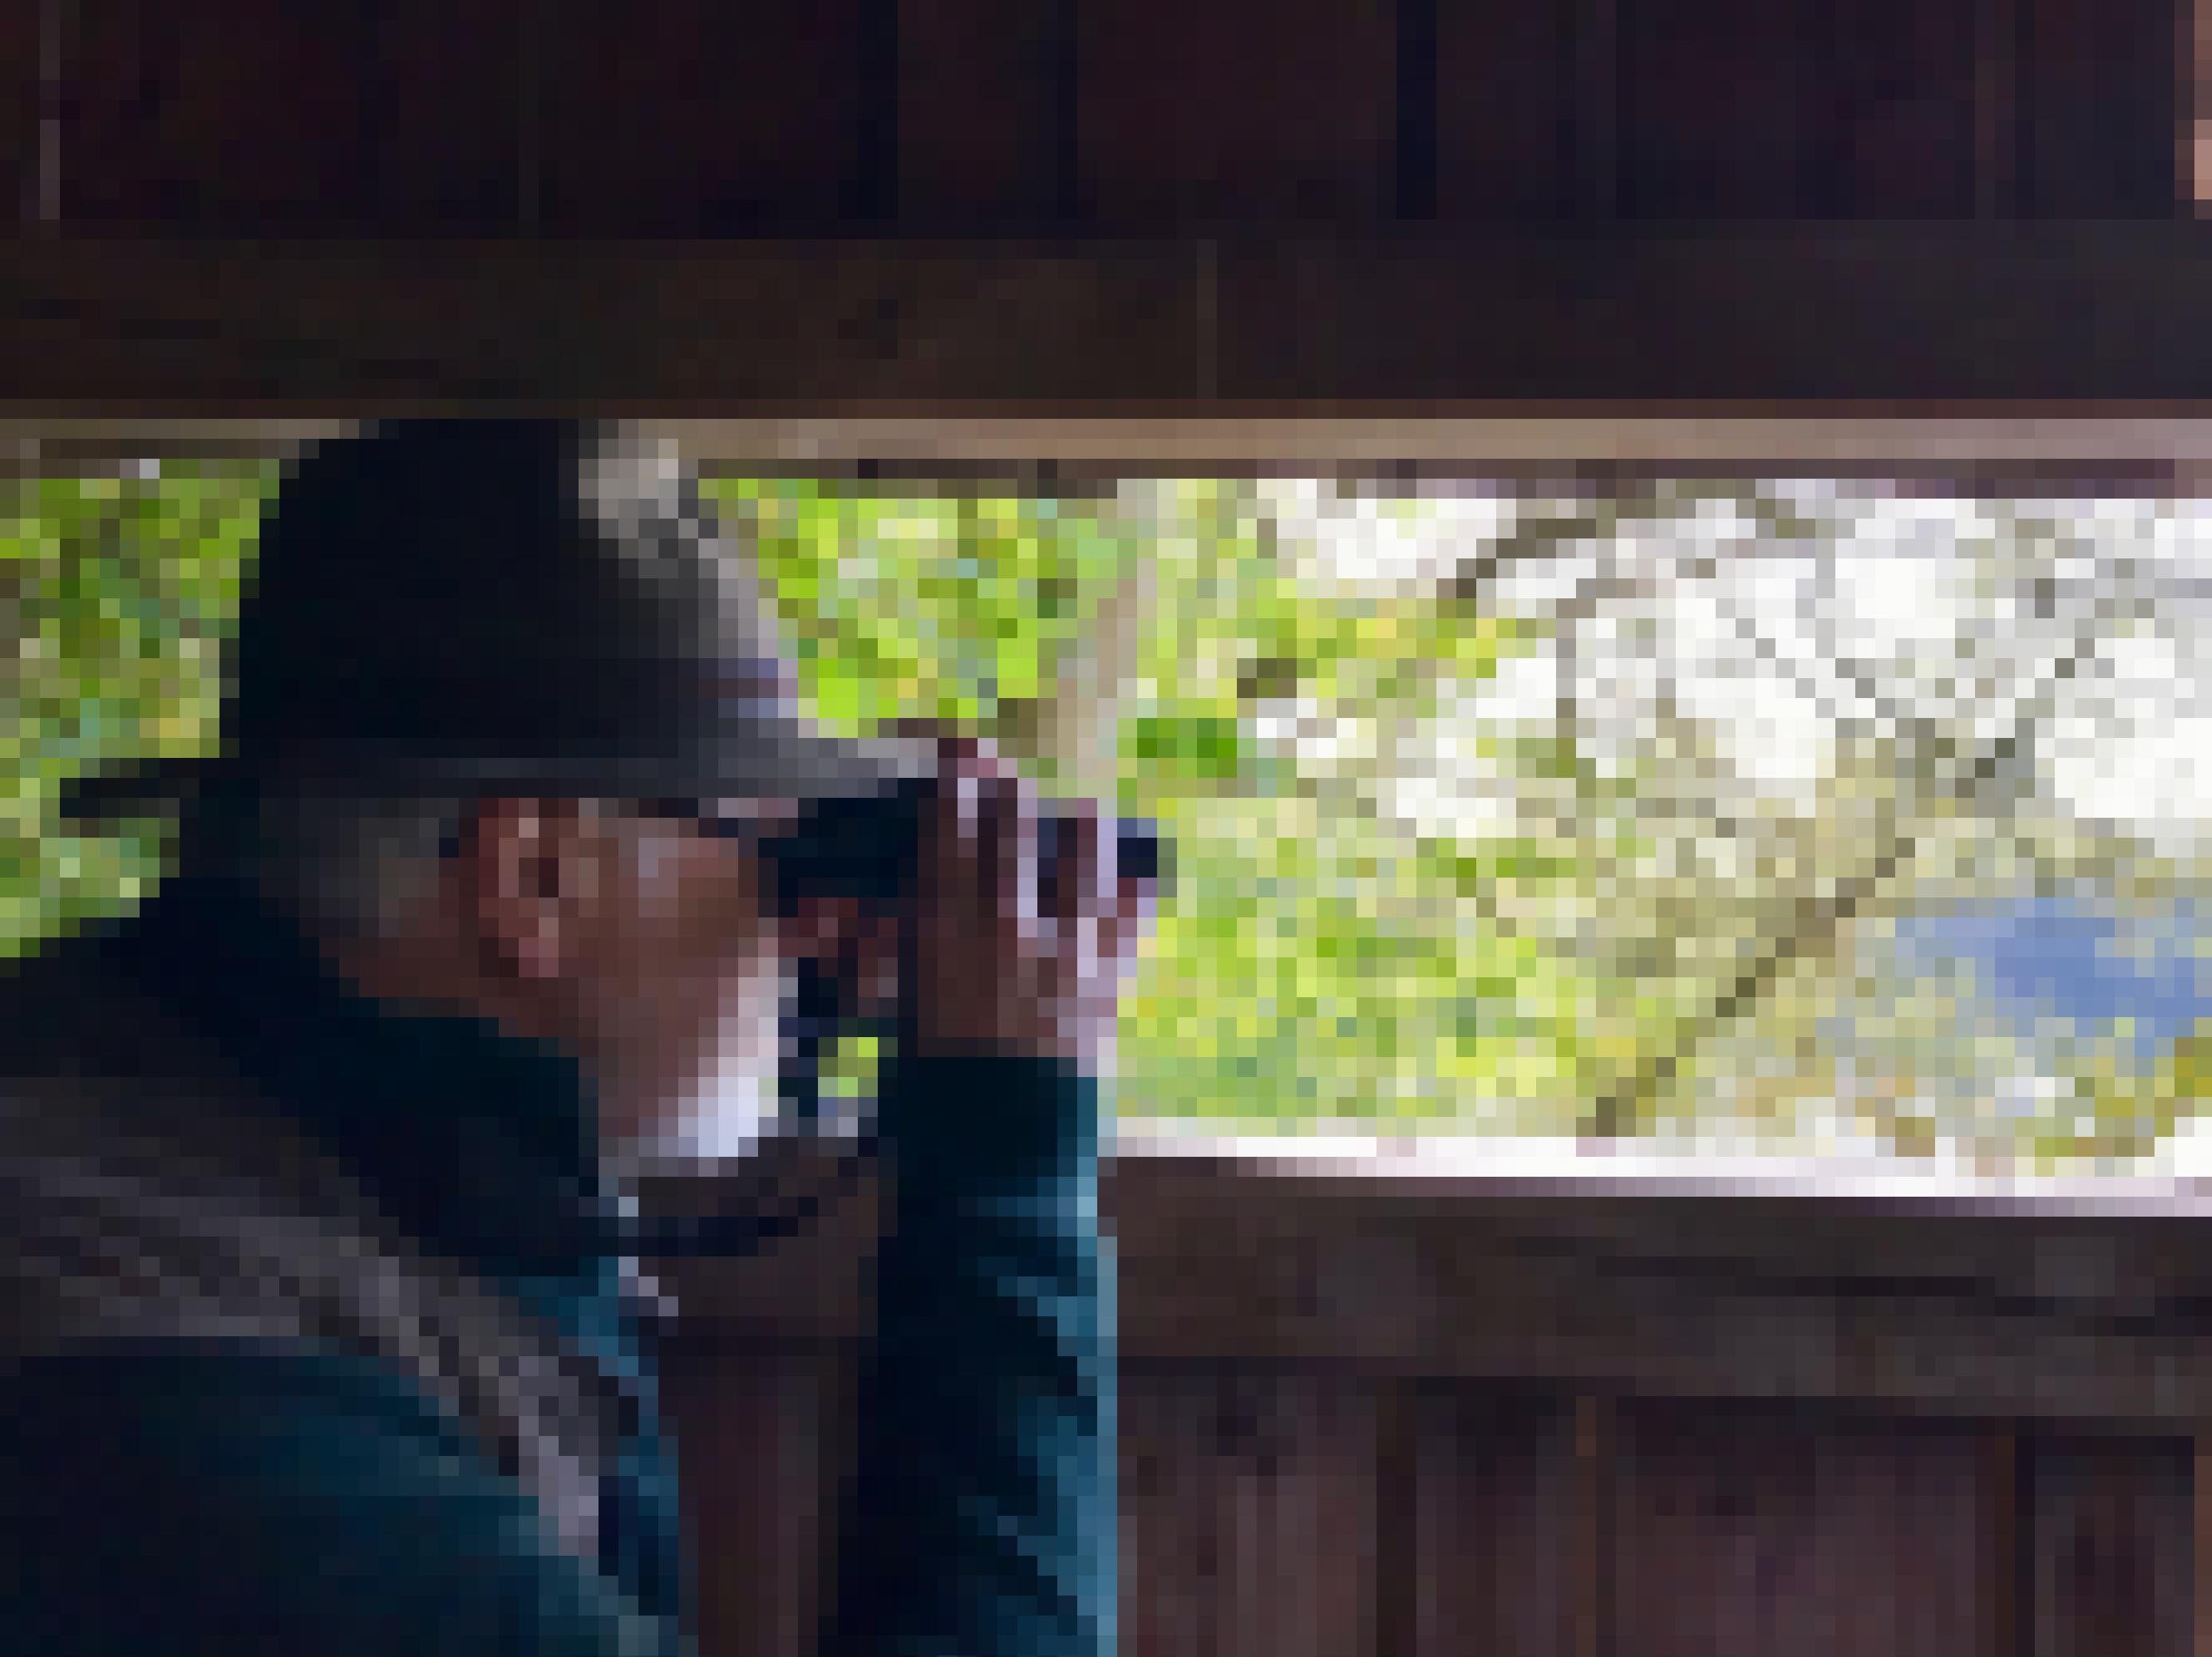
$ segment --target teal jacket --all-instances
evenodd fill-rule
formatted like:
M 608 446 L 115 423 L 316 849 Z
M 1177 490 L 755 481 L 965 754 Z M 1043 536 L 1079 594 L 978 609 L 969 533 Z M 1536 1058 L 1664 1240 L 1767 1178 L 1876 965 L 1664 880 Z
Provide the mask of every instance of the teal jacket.
M 156 999 L 283 1110 L 428 1258 L 452 1265 L 581 1368 L 616 1423 L 591 1477 L 598 1515 L 590 1546 L 563 1545 L 539 1497 L 417 1375 L 346 1344 L 112 1333 L 0 1363 L 0 1651 L 95 1654 L 596 1657 L 688 1653 L 688 1559 L 678 1531 L 673 1449 L 659 1418 L 651 1357 L 621 1288 L 619 1225 L 591 1142 L 589 1100 L 573 1065 L 472 1021 L 400 1015 L 348 992 L 305 944 L 234 887 L 174 880 L 130 924 L 70 946 Z M 1112 1278 L 1096 1221 L 1098 1089 L 1094 1079 L 1046 1061 L 1007 1057 L 889 1063 L 877 1110 L 896 1219 L 877 1258 L 877 1326 L 863 1369 L 860 1433 L 821 1648 L 839 1657 L 1106 1657 L 1115 1643 L 1115 1532 Z M 103 1061 L 52 1036 L 53 1023 L 99 1031 L 97 1007 L 40 1003 L 35 961 L 0 989 L 0 1035 L 19 1072 Z M 111 1238 L 137 1225 L 127 1206 L 95 1212 L 46 1192 L 23 1209 L 82 1217 L 88 1239 L 16 1244 L 24 1306 L 58 1272 L 94 1280 Z M 0 1164 L 27 1200 L 50 1164 L 6 1157 Z M 108 1057 L 129 1053 L 133 1029 L 113 1027 Z

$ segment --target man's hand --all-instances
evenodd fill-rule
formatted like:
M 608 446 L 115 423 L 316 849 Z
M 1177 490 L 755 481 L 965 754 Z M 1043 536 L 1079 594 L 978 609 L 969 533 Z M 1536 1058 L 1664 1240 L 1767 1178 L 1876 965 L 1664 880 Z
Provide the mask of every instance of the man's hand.
M 1000 1053 L 1059 1058 L 1099 1078 L 1115 1074 L 1118 996 L 1157 908 L 1157 883 L 1118 876 L 1115 842 L 1094 801 L 1053 802 L 1052 810 L 1073 816 L 1074 832 L 1054 891 L 1041 890 L 1036 847 L 1038 803 L 1032 786 L 977 737 L 939 735 L 945 783 L 925 816 L 906 983 L 908 1026 L 917 1054 Z

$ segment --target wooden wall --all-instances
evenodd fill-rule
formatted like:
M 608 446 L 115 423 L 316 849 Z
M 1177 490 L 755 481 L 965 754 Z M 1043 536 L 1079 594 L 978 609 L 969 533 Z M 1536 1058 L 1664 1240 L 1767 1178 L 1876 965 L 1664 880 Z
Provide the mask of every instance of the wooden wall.
M 702 0 L 21 0 L 0 6 L 0 209 L 42 253 L 6 258 L 0 398 L 222 414 L 468 401 L 680 412 L 1211 406 L 1566 398 L 2203 397 L 2209 385 L 2202 247 L 2051 237 L 1976 245 L 1800 240 L 1516 247 L 1506 232 L 1838 219 L 2077 220 L 2183 216 L 2180 20 L 2173 0 L 831 0 L 770 9 Z M 1578 1266 L 1486 1218 L 1382 1190 L 1352 1218 L 1274 1174 L 1218 1170 L 1183 1192 L 1169 1174 L 1116 1205 L 1124 1257 L 1125 1648 L 1134 1657 L 1895 1654 L 2118 1657 L 2189 1649 L 2212 1346 L 2186 1303 L 2005 1311 L 1978 1267 L 1905 1295 L 1896 1272 L 2026 1247 L 2019 1225 L 1861 1216 L 1843 1259 L 1890 1256 L 1891 1285 L 1866 1293 L 1638 1278 L 1641 1244 Z M 848 1426 L 851 1333 L 810 1266 L 781 1285 L 704 1287 L 667 1357 L 709 1657 L 808 1650 Z M 796 238 L 827 230 L 977 237 L 955 255 L 780 253 L 726 266 L 625 246 L 600 258 L 430 259 L 404 238 Z M 1456 229 L 1473 254 L 1132 246 L 1054 261 L 978 252 L 999 233 L 1387 232 Z M 1739 1261 L 1821 1225 L 1722 1204 Z M 161 258 L 75 257 L 113 236 L 167 239 Z M 352 238 L 340 268 L 264 240 Z M 2166 1236 L 2131 1281 L 2152 1285 L 2189 1251 Z
M 1126 1364 L 1123 1381 L 1121 1650 L 1132 1657 L 2181 1657 L 2192 1651 L 2192 1445 L 2185 1437 L 2094 1435 L 1663 1399 L 1603 1399 L 1462 1382 L 1410 1389 L 1322 1370 Z M 800 1657 L 812 1649 L 828 1583 L 825 1537 L 841 1460 L 819 1438 L 843 1371 L 836 1362 L 748 1347 L 678 1359 L 669 1370 L 699 1575 L 702 1657 Z M 1577 1425 L 1603 1412 L 1602 1452 Z
M 2200 407 L 2212 393 L 2212 248 L 2181 159 L 2197 128 L 2198 0 L 823 0 L 775 9 L 695 0 L 318 1 L 20 0 L 0 9 L 0 166 L 17 235 L 0 235 L 0 399 L 26 416 L 276 416 L 591 406 L 651 416 L 854 414 L 1425 418 L 1554 400 L 1758 416 L 1849 404 L 2047 415 L 2055 403 Z
M 2212 1399 L 2198 1206 L 2054 1202 L 2033 1213 L 1994 1203 L 1729 1193 L 1686 1181 L 1671 1193 L 1604 1182 L 1356 1179 L 1311 1160 L 1279 1165 L 1153 1156 L 1115 1163 L 1104 1195 L 1121 1256 L 1122 1650 L 1131 1657 L 2177 1657 L 2191 1651 L 2203 1481 L 2197 1429 Z M 700 1577 L 705 1657 L 799 1657 L 828 1589 L 825 1544 L 851 1435 L 853 1340 L 864 1326 L 866 1218 L 851 1213 L 784 1259 L 690 1269 L 664 1360 Z
M 23 0 L 0 10 L 0 166 L 22 223 L 53 229 L 268 235 L 507 234 L 629 237 L 782 235 L 830 227 L 943 231 L 1054 228 L 1119 234 L 1253 223 L 1322 227 L 1831 218 L 2166 216 L 2179 210 L 2184 106 L 2177 0 L 823 0 L 773 9 L 695 0 L 491 0 L 463 8 L 425 0 L 231 0 L 191 8 L 146 0 Z

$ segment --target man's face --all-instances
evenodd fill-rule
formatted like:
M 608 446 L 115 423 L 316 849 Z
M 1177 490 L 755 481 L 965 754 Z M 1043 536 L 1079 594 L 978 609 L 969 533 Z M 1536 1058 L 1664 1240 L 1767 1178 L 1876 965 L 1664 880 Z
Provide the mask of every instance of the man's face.
M 814 956 L 843 967 L 878 1008 L 896 987 L 895 932 L 884 924 L 865 926 L 851 905 L 811 903 L 787 921 L 775 916 L 758 840 L 785 831 L 802 813 L 795 800 L 719 802 L 714 828 L 680 816 L 556 811 L 534 817 L 505 802 L 485 814 L 476 908 L 518 988 L 548 1008 L 596 1082 L 605 1136 L 615 1144 L 669 1138 L 710 1146 L 743 1134 L 775 1104 L 783 1011 L 799 961 Z
M 628 855 L 610 859 L 616 878 L 581 960 L 605 1053 L 599 1077 L 610 1132 L 621 1139 L 640 1133 L 714 1141 L 719 1129 L 754 1126 L 774 1099 L 787 944 L 765 901 L 765 871 L 750 840 L 704 830 L 678 819 L 627 819 L 623 825 Z M 769 832 L 793 813 L 758 802 L 750 811 L 732 810 L 737 835 Z

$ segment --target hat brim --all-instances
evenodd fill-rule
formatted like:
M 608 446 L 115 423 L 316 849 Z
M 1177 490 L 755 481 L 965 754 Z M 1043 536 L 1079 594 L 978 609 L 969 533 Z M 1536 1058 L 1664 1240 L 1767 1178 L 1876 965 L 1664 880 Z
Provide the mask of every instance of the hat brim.
M 388 757 L 362 746 L 332 747 L 311 763 L 295 759 L 280 772 L 246 764 L 228 755 L 142 761 L 91 772 L 64 783 L 57 808 L 64 822 L 95 828 L 167 810 L 213 787 L 276 791 L 305 786 L 319 791 L 412 793 L 537 792 L 563 797 L 834 799 L 865 798 L 936 776 L 939 767 L 936 744 L 913 737 L 845 737 L 795 723 L 773 721 L 676 755 L 575 754 L 511 760 L 476 756 Z

